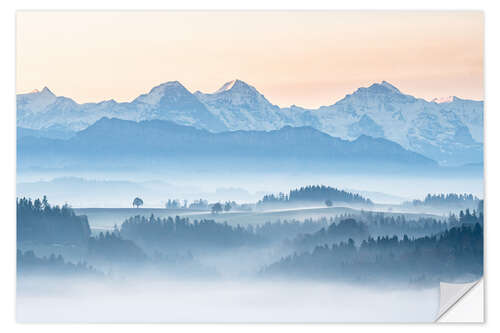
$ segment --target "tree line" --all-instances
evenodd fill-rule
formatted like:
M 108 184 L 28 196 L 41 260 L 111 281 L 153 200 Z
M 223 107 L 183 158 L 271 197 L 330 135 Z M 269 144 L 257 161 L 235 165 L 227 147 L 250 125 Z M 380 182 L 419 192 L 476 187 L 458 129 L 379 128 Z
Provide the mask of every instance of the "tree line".
M 186 217 L 159 218 L 152 215 L 148 218 L 139 215 L 126 219 L 119 228 L 92 237 L 86 216 L 77 216 L 70 206 L 51 206 L 45 198 L 34 200 L 23 198 L 17 200 L 18 243 L 55 244 L 62 244 L 81 247 L 86 251 L 86 259 L 91 263 L 135 264 L 154 263 L 161 265 L 177 257 L 175 265 L 185 257 L 192 261 L 191 251 L 197 252 L 229 250 L 247 246 L 257 247 L 278 244 L 290 246 L 289 250 L 301 253 L 281 260 L 283 267 L 295 267 L 291 271 L 316 273 L 300 266 L 302 262 L 289 259 L 294 257 L 308 258 L 319 265 L 323 264 L 334 272 L 338 267 L 327 262 L 321 263 L 320 254 L 328 250 L 333 264 L 337 259 L 344 264 L 351 262 L 350 255 L 355 255 L 353 263 L 348 269 L 361 271 L 366 268 L 375 269 L 373 261 L 386 264 L 395 270 L 396 263 L 387 263 L 391 256 L 403 256 L 419 265 L 429 265 L 420 256 L 434 260 L 435 250 L 418 244 L 445 244 L 454 256 L 461 248 L 460 261 L 466 256 L 465 251 L 478 251 L 479 233 L 482 239 L 483 214 L 481 210 L 462 210 L 458 215 L 450 214 L 447 218 L 439 219 L 421 217 L 414 219 L 401 215 L 367 212 L 354 215 L 346 214 L 331 218 L 307 219 L 303 221 L 293 220 L 280 220 L 257 225 L 235 226 L 206 219 L 192 221 Z M 65 264 L 63 257 L 34 258 L 34 254 L 20 252 L 18 259 L 23 261 L 21 271 L 27 272 L 36 267 L 53 268 L 57 271 L 80 271 Z M 393 252 L 381 252 L 379 259 L 371 257 L 367 262 L 363 261 L 366 253 L 359 250 L 370 245 L 374 253 L 387 247 Z M 410 247 L 413 251 L 417 248 L 423 252 L 396 252 Z M 471 267 L 478 257 L 465 262 Z M 344 261 L 341 260 L 341 253 L 347 253 Z M 426 266 L 426 274 L 434 272 Z M 353 253 L 350 245 L 357 249 Z M 471 238 L 472 230 L 476 238 Z M 457 248 L 453 248 L 455 240 Z
M 195 220 L 191 221 L 188 217 L 171 217 L 163 218 L 152 215 L 148 218 L 138 215 L 125 220 L 118 231 L 121 237 L 132 240 L 144 248 L 167 251 L 177 250 L 212 249 L 227 249 L 245 246 L 257 246 L 274 243 L 293 238 L 300 234 L 315 232 L 333 221 L 325 218 L 315 220 L 307 219 L 303 221 L 295 220 L 282 220 L 255 225 L 248 225 L 244 227 L 239 225 L 231 226 L 227 222 L 219 223 L 209 219 Z
M 85 245 L 90 237 L 90 227 L 86 216 L 77 216 L 71 207 L 66 204 L 62 206 L 57 205 L 53 206 L 49 204 L 46 195 L 42 199 L 20 198 L 16 198 L 17 226 L 17 242 L 24 242 L 29 241 L 37 243 L 55 243 Z
M 118 233 L 112 232 L 101 233 L 94 237 L 91 233 L 87 217 L 76 215 L 73 209 L 68 205 L 58 206 L 49 204 L 46 195 L 41 199 L 17 198 L 17 236 L 18 248 L 26 248 L 44 246 L 52 247 L 59 252 L 71 251 L 74 247 L 81 249 L 89 261 L 98 262 L 115 262 L 119 263 L 144 261 L 146 257 L 143 251 L 131 241 L 123 239 Z M 35 271 L 47 271 L 51 269 L 55 272 L 84 272 L 80 264 L 65 263 L 62 255 L 54 254 L 47 258 L 37 258 L 32 251 L 18 252 L 20 268 L 19 273 L 27 273 Z
M 203 219 L 190 222 L 189 218 L 176 216 L 175 218 L 170 217 L 166 218 L 155 217 L 153 214 L 148 218 L 138 215 L 127 219 L 122 224 L 120 230 L 121 237 L 132 240 L 141 246 L 149 250 L 153 249 L 160 250 L 190 250 L 203 248 L 206 249 L 218 249 L 242 246 L 252 244 L 259 241 L 257 236 L 241 226 L 231 226 L 226 222 L 222 223 L 218 223 L 213 220 Z
M 19 249 L 17 251 L 17 262 L 16 269 L 18 275 L 30 274 L 53 275 L 51 274 L 66 275 L 72 275 L 74 274 L 92 276 L 98 276 L 103 274 L 96 269 L 92 265 L 88 265 L 86 261 L 81 261 L 75 264 L 64 260 L 62 255 L 53 255 L 40 257 L 36 256 L 33 250 L 24 251 L 24 252 Z
M 261 205 L 273 203 L 313 202 L 331 203 L 340 202 L 345 203 L 366 204 L 371 205 L 372 201 L 360 195 L 324 185 L 311 185 L 288 191 L 290 192 L 286 194 L 281 192 L 277 195 L 272 194 L 266 195 L 257 203 Z
M 457 215 L 451 213 L 447 218 L 439 219 L 428 217 L 408 218 L 403 215 L 386 215 L 385 213 L 369 212 L 362 211 L 360 214 L 342 214 L 332 218 L 330 224 L 313 233 L 299 235 L 288 244 L 297 250 L 309 250 L 313 248 L 317 245 L 337 243 L 350 239 L 359 242 L 370 237 L 391 236 L 404 237 L 405 235 L 412 238 L 438 234 L 452 228 L 466 224 L 471 225 L 478 224 L 483 225 L 483 213 L 473 210 L 472 214 L 468 208 Z
M 483 227 L 477 223 L 473 225 L 466 224 L 446 230 L 439 234 L 417 238 L 390 236 L 369 237 L 357 244 L 352 238 L 339 243 L 318 245 L 310 252 L 295 253 L 286 257 L 262 270 L 262 274 L 269 275 L 282 275 L 288 277 L 315 277 L 321 279 L 336 279 L 362 282 L 391 279 L 406 281 L 416 281 L 436 283 L 440 280 L 450 280 L 471 277 L 477 278 L 483 274 Z
M 439 194 L 427 194 L 423 201 L 417 199 L 410 202 L 412 206 L 430 206 L 435 207 L 452 206 L 465 208 L 466 207 L 478 207 L 480 199 L 474 195 L 465 193 L 463 194 L 450 193 L 446 194 L 443 193 Z M 406 205 L 410 204 L 407 201 Z

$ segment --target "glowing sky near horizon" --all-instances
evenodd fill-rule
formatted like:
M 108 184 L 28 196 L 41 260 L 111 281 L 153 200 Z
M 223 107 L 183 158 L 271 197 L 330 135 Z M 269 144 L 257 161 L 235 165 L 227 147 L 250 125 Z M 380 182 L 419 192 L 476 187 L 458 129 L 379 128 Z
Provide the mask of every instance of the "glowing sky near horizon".
M 315 107 L 332 104 L 359 87 L 386 80 L 405 93 L 427 99 L 452 95 L 472 99 L 483 99 L 483 49 L 484 37 L 483 16 L 482 12 L 428 12 L 366 11 L 362 12 L 314 11 L 183 12 L 179 11 L 136 12 L 88 11 L 73 12 L 57 11 L 22 11 L 17 13 L 16 60 L 16 92 L 23 93 L 48 86 L 55 94 L 70 97 L 81 103 L 105 100 L 129 101 L 162 82 L 178 80 L 190 91 L 214 92 L 227 81 L 238 78 L 254 86 L 273 103 L 282 106 L 294 104 L 306 107 Z

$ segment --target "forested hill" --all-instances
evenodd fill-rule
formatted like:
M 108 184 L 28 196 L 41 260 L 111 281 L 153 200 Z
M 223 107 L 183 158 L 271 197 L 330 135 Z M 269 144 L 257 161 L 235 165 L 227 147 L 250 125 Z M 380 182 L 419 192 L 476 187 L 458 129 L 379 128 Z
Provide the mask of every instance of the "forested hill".
M 88 259 L 111 262 L 124 262 L 145 260 L 145 255 L 133 242 L 123 239 L 118 235 L 108 232 L 92 238 L 87 216 L 83 215 L 76 215 L 73 209 L 67 205 L 62 206 L 50 205 L 45 195 L 43 199 L 17 198 L 17 248 L 31 250 L 39 245 L 48 247 L 60 253 L 64 253 L 69 249 L 80 249 L 88 255 Z M 34 260 L 28 260 L 27 263 L 34 263 Z M 49 263 L 42 260 L 38 263 Z
M 464 194 L 449 193 L 447 194 L 442 193 L 440 194 L 429 194 L 422 200 L 413 200 L 410 205 L 417 206 L 427 206 L 436 207 L 451 206 L 463 208 L 468 207 L 473 208 L 477 208 L 481 200 L 477 197 L 471 194 L 464 193 Z M 408 201 L 407 205 L 410 204 Z
M 354 215 L 348 215 L 348 214 L 337 216 L 331 224 L 313 233 L 300 234 L 290 243 L 296 251 L 312 251 L 316 246 L 335 244 L 352 239 L 358 244 L 370 237 L 375 239 L 386 236 L 403 238 L 407 237 L 411 239 L 441 234 L 447 230 L 464 225 L 472 226 L 476 224 L 483 225 L 483 214 L 475 210 L 471 212 L 468 210 L 462 211 L 457 215 L 451 214 L 445 219 L 437 219 L 429 217 L 420 217 L 416 219 L 407 219 L 404 215 L 392 216 L 382 213 L 364 212 Z
M 412 239 L 408 237 L 387 236 L 374 238 L 370 237 L 357 244 L 353 239 L 341 243 L 320 245 L 310 252 L 288 256 L 264 269 L 263 273 L 267 275 L 283 275 L 288 279 L 292 277 L 302 277 L 325 279 L 342 279 L 361 282 L 392 279 L 402 279 L 407 281 L 434 282 L 451 279 L 477 277 L 481 276 L 483 272 L 483 227 L 477 222 L 475 225 L 466 224 L 446 230 L 440 234 Z
M 86 245 L 90 236 L 90 227 L 86 216 L 77 216 L 73 210 L 67 205 L 61 206 L 51 206 L 48 202 L 45 195 L 42 200 L 38 199 L 33 200 L 25 198 L 17 198 L 17 242 L 51 243 Z
M 365 204 L 371 205 L 372 201 L 360 195 L 324 185 L 313 185 L 290 190 L 288 194 L 283 193 L 266 195 L 260 200 L 258 204 L 261 205 L 277 203 L 287 203 L 310 202 L 325 203 L 328 205 L 335 203 L 342 203 Z

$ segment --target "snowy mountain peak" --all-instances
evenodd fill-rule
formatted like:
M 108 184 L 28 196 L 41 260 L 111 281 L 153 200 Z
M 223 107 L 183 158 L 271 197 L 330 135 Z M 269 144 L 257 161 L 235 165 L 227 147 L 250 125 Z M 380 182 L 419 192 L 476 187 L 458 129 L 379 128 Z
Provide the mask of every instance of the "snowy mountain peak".
M 50 89 L 45 86 L 40 93 L 41 95 L 51 97 L 55 97 L 55 96 L 50 90 Z
M 24 95 L 36 95 L 46 97 L 55 97 L 55 95 L 51 92 L 49 88 L 45 86 L 41 91 L 37 89 L 32 90 L 30 93 Z
M 168 81 L 152 88 L 150 92 L 150 93 L 156 90 L 164 90 L 167 88 L 184 88 L 184 86 L 178 81 Z
M 256 89 L 252 87 L 246 83 L 238 79 L 236 79 L 225 83 L 222 87 L 217 90 L 214 94 L 222 93 L 228 91 L 239 91 L 250 90 L 254 90 Z
M 395 87 L 395 86 L 384 80 L 384 81 L 381 82 L 380 85 L 391 90 L 392 91 L 396 93 L 401 93 L 400 90 Z
M 439 104 L 445 103 L 449 103 L 453 102 L 456 98 L 455 96 L 449 96 L 445 97 L 435 98 L 430 101 Z
M 386 81 L 382 81 L 381 83 L 375 83 L 371 85 L 368 87 L 363 87 L 359 88 L 351 95 L 346 95 L 346 97 L 352 96 L 355 95 L 363 95 L 367 94 L 372 95 L 388 95 L 386 94 L 394 95 L 398 95 L 403 96 L 403 95 L 398 88 Z
M 47 108 L 54 104 L 57 101 L 64 98 L 58 98 L 46 87 L 44 87 L 41 92 L 37 89 L 29 93 L 17 95 L 16 99 L 17 101 L 17 107 L 19 114 L 29 114 L 33 116 L 37 114 L 45 112 Z M 45 123 L 43 127 L 48 127 Z M 63 107 L 62 103 L 59 107 Z
M 233 87 L 237 80 L 234 80 L 227 82 L 216 91 L 213 93 L 219 93 L 230 90 Z
M 181 96 L 190 95 L 189 91 L 178 81 L 170 81 L 161 84 L 152 88 L 148 94 L 144 94 L 136 98 L 134 101 L 143 103 L 151 105 L 158 105 L 163 97 L 167 95 L 171 95 L 171 97 L 177 96 L 177 98 Z

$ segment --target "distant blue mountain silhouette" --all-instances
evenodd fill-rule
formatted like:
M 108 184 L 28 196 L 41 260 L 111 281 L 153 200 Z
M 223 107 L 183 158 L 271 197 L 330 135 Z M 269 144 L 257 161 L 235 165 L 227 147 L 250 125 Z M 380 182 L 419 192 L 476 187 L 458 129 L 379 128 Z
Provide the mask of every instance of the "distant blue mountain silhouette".
M 74 166 L 107 168 L 115 166 L 135 168 L 139 166 L 153 163 L 157 166 L 180 166 L 195 163 L 209 169 L 213 168 L 247 168 L 251 170 L 272 167 L 294 169 L 327 167 L 334 169 L 339 166 L 360 167 L 365 169 L 381 167 L 389 165 L 407 168 L 432 168 L 437 166 L 436 162 L 417 153 L 406 150 L 396 143 L 382 138 L 374 138 L 363 135 L 354 141 L 350 141 L 332 137 L 311 127 L 294 127 L 286 126 L 279 130 L 267 131 L 236 131 L 215 133 L 162 120 L 152 120 L 137 122 L 112 118 L 103 118 L 66 140 L 62 140 L 25 136 L 18 140 L 18 163 L 20 168 L 57 168 Z

